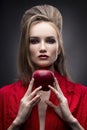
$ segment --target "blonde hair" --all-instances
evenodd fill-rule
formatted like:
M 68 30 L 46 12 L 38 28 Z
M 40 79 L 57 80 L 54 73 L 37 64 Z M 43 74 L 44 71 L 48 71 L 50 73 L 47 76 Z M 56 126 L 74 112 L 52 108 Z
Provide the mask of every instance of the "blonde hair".
M 57 8 L 50 5 L 42 5 L 38 6 L 35 6 L 25 12 L 22 18 L 21 25 L 21 33 L 20 40 L 19 57 L 19 62 L 18 60 L 19 64 L 18 65 L 19 77 L 23 82 L 25 84 L 29 82 L 33 71 L 33 67 L 30 60 L 29 47 L 29 32 L 31 25 L 35 22 L 39 22 L 44 21 L 52 23 L 53 27 L 54 26 L 58 33 L 58 37 L 60 49 L 60 52 L 57 59 L 54 64 L 54 69 L 59 73 L 64 76 L 67 76 L 68 75 L 66 70 L 65 61 L 65 57 L 63 45 L 62 34 L 62 17 L 60 12 Z

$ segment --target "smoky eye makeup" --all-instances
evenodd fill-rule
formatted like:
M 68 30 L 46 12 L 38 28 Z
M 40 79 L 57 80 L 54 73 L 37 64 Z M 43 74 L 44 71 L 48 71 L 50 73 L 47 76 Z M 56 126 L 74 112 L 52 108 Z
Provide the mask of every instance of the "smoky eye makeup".
M 39 43 L 39 39 L 35 37 L 31 37 L 33 38 L 29 38 L 29 43 L 31 44 L 35 44 Z
M 48 37 L 47 39 L 46 37 L 46 42 L 50 44 L 52 44 L 56 43 L 56 39 L 53 37 Z

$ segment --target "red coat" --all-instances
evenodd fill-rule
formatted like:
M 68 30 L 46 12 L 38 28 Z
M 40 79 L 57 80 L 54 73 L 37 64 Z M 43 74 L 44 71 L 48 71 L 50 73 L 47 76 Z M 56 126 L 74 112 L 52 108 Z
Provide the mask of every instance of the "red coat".
M 56 72 L 54 73 L 65 96 L 67 98 L 70 109 L 70 110 L 72 113 L 77 119 L 82 126 L 87 130 L 87 89 L 86 87 L 79 84 L 73 83 L 69 81 L 68 80 L 68 79 L 60 75 Z M 7 130 L 7 129 L 15 118 L 17 114 L 19 107 L 21 98 L 23 97 L 27 89 L 27 87 L 22 86 L 22 82 L 20 81 L 18 81 L 14 83 L 6 86 L 0 89 L 0 130 Z M 56 114 L 52 109 L 53 108 L 48 107 L 47 109 L 45 123 L 45 130 L 70 130 L 70 129 L 67 124 L 62 120 Z M 39 130 L 39 123 L 38 112 L 38 108 L 39 107 L 35 106 L 32 111 L 31 115 L 28 120 L 24 123 L 21 130 Z M 51 100 L 54 104 L 58 104 L 57 98 L 53 92 L 51 92 L 51 95 L 49 100 Z

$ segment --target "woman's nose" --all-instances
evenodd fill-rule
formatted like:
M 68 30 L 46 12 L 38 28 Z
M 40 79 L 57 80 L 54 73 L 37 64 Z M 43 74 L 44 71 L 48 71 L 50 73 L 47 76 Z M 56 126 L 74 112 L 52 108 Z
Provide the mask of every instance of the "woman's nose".
M 46 52 L 46 44 L 43 40 L 40 45 L 40 52 Z

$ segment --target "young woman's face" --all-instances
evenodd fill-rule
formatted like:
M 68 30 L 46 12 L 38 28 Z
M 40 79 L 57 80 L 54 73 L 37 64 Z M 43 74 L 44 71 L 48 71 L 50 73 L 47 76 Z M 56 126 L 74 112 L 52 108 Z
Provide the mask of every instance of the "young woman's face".
M 34 66 L 38 68 L 42 68 L 53 67 L 53 64 L 56 60 L 57 59 L 59 46 L 58 41 L 57 33 L 54 27 L 48 22 L 41 22 L 39 23 L 38 23 L 34 25 L 30 28 L 29 40 L 30 44 L 29 45 L 30 57 L 32 62 Z

